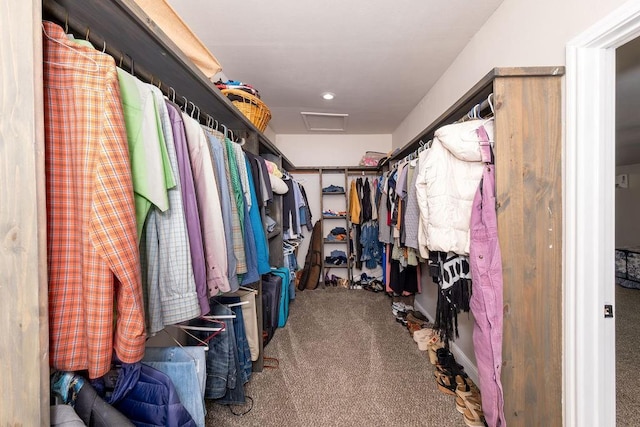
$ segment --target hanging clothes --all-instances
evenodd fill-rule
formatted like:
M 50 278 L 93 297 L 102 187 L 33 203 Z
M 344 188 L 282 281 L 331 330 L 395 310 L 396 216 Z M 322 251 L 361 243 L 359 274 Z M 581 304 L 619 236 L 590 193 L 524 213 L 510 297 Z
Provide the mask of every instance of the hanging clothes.
M 138 241 L 141 237 L 143 225 L 153 204 L 163 213 L 169 209 L 168 189 L 175 186 L 175 182 L 168 157 L 150 86 L 142 82 L 118 67 L 117 71 L 120 87 L 129 151 L 134 192 Z
M 482 126 L 477 129 L 483 163 L 484 162 L 482 179 L 474 198 L 471 216 L 471 239 L 470 252 L 471 272 L 473 279 L 473 292 L 470 305 L 474 318 L 473 340 L 482 397 L 482 407 L 487 423 L 491 426 L 506 426 L 503 391 L 501 381 L 503 318 L 503 283 L 501 254 L 498 236 L 496 209 L 495 176 L 491 146 L 493 134 L 491 127 Z
M 184 212 L 175 146 L 168 113 L 162 94 L 158 88 L 149 84 L 157 116 L 160 122 L 165 149 L 170 163 L 171 170 L 176 172 L 172 177 L 176 185 L 168 190 L 169 209 L 163 212 L 154 206 L 150 209 L 143 231 L 140 249 L 142 268 L 142 280 L 145 297 L 146 319 L 149 333 L 154 334 L 162 330 L 165 326 L 189 320 L 201 314 L 192 267 L 192 262 Z
M 407 180 L 408 184 L 407 193 L 407 201 L 404 215 L 405 233 L 404 241 L 406 246 L 417 250 L 419 248 L 418 243 L 418 233 L 420 217 L 420 210 L 417 197 L 416 188 L 419 166 L 418 159 L 412 159 L 409 164 L 409 168 Z
M 169 101 L 165 101 L 170 119 L 179 172 L 182 200 L 187 230 L 193 272 L 200 308 L 203 315 L 207 314 L 210 310 L 206 275 L 206 269 L 203 243 L 194 182 L 190 162 L 184 126 L 181 113 L 178 106 Z
M 226 158 L 222 144 L 216 135 L 215 135 L 207 129 L 205 132 L 208 138 L 213 160 L 214 171 L 216 175 L 216 181 L 220 198 L 221 210 L 226 240 L 225 240 L 227 252 L 227 276 L 229 281 L 229 285 L 232 292 L 238 289 L 240 285 L 238 278 L 238 261 L 236 249 L 236 239 L 241 239 L 241 235 L 234 233 L 234 227 L 232 202 L 229 192 L 229 185 L 225 165 Z M 241 246 L 242 257 L 244 260 L 244 246 Z
M 183 117 L 189 150 L 191 164 L 197 196 L 197 200 L 199 209 L 207 270 L 207 283 L 210 296 L 222 292 L 229 292 L 230 288 L 228 277 L 226 249 L 226 242 L 219 195 L 216 182 L 207 139 L 199 123 L 184 113 Z
M 145 324 L 136 223 L 129 153 L 116 68 L 113 58 L 87 47 L 79 46 L 68 40 L 62 28 L 50 22 L 43 22 L 45 133 L 45 171 L 46 179 L 49 325 L 50 363 L 54 368 L 66 371 L 87 370 L 90 378 L 100 377 L 110 370 L 113 349 L 123 362 L 134 363 L 143 358 L 145 342 Z M 114 308 L 114 295 L 118 304 Z
M 485 122 L 479 119 L 440 127 L 435 132 L 431 148 L 421 153 L 419 161 L 420 167 L 416 185 L 420 211 L 422 233 L 418 235 L 421 255 L 426 258 L 429 250 L 445 252 L 453 252 L 460 255 L 469 255 L 469 225 L 473 198 L 483 172 L 483 167 L 477 137 L 474 131 Z M 485 124 L 492 129 L 492 121 Z
M 234 191 L 234 187 L 227 146 L 224 135 L 220 134 L 216 134 L 222 147 L 223 159 L 227 184 L 227 193 L 231 203 L 232 236 L 233 248 L 236 259 L 236 272 L 238 281 L 240 281 L 243 274 L 247 273 L 247 264 L 244 245 L 243 232 L 238 202 Z
M 265 274 L 270 271 L 269 254 L 269 249 L 259 209 L 254 183 L 253 172 L 250 167 L 250 160 L 245 158 L 249 178 L 248 182 L 250 187 L 251 207 L 249 211 L 249 216 L 253 231 L 252 237 L 254 240 L 256 248 L 257 264 L 257 270 L 260 275 Z

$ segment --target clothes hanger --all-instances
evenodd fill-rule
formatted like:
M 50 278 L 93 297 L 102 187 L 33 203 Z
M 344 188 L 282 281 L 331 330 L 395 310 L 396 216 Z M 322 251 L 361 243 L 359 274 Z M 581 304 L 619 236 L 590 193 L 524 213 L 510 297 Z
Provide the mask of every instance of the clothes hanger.
M 175 89 L 174 91 L 173 87 L 169 87 L 168 94 L 169 95 L 168 97 L 175 105 Z
M 209 350 L 208 342 L 202 340 L 196 336 L 190 333 L 187 329 L 179 328 L 177 329 L 180 329 L 186 334 L 198 342 L 203 346 L 205 351 Z M 180 348 L 184 349 L 184 346 L 171 334 L 165 329 L 161 330 L 170 337 Z M 176 326 L 177 328 L 177 325 L 168 325 L 171 326 Z M 191 358 L 191 355 L 187 352 L 190 356 Z
M 212 315 L 200 316 L 200 319 L 210 320 L 213 321 L 219 319 L 234 319 L 236 318 L 235 314 L 225 314 L 221 315 Z M 214 298 L 213 298 L 209 301 L 213 301 L 216 304 L 220 305 L 226 308 L 227 307 L 226 305 L 221 303 Z
M 232 307 L 241 306 L 249 304 L 249 301 L 239 301 L 241 302 L 227 304 L 227 307 L 232 308 Z
M 83 67 L 77 67 L 77 64 L 61 63 L 50 61 L 43 61 L 46 63 L 53 65 L 70 68 L 78 68 L 86 71 L 95 73 L 99 70 L 99 66 L 97 62 L 92 58 L 88 55 L 84 53 L 73 48 L 72 46 L 65 44 L 51 36 L 47 33 L 43 21 L 41 24 L 42 31 L 46 38 L 55 43 L 68 49 L 91 62 L 96 67 L 90 69 Z
M 183 110 L 186 114 L 187 113 L 187 109 L 189 101 L 188 101 L 186 97 L 182 96 L 181 96 L 184 100 Z
M 492 115 L 496 115 L 495 114 L 494 106 L 492 101 L 493 95 L 493 93 L 492 93 L 488 95 L 487 100 L 488 103 L 490 108 L 491 112 Z
M 208 345 L 209 341 L 222 332 L 226 330 L 226 323 L 217 319 L 211 319 L 204 316 L 201 316 L 196 319 L 206 321 L 220 326 L 214 327 L 210 326 L 188 325 L 174 325 L 183 330 L 189 335 L 203 344 Z M 201 338 L 199 339 L 187 332 L 189 330 L 199 331 L 206 332 L 213 332 L 205 338 Z

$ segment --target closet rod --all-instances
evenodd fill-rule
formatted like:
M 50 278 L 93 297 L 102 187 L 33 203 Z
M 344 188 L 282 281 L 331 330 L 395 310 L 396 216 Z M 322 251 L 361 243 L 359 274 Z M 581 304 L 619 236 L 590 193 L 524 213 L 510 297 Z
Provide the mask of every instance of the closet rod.
M 474 119 L 477 119 L 481 117 L 481 113 L 489 109 L 491 110 L 491 114 L 493 114 L 493 103 L 492 99 L 493 97 L 493 93 L 490 93 L 485 100 L 480 103 L 475 105 L 468 113 L 457 121 L 454 123 L 462 122 Z
M 488 109 L 490 109 L 492 116 L 494 111 L 493 102 L 493 93 L 490 93 L 483 101 L 475 105 L 463 116 L 459 119 L 452 123 L 458 123 L 480 118 L 482 113 Z M 420 146 L 415 150 L 404 157 L 397 162 L 402 162 L 410 160 L 417 157 L 420 152 L 424 149 L 429 147 L 431 140 L 430 140 L 425 143 L 422 139 L 418 141 Z
M 124 70 L 129 72 L 140 80 L 158 87 L 166 97 L 182 108 L 189 115 L 203 124 L 208 126 L 207 117 L 213 117 L 187 98 L 181 95 L 172 87 L 155 78 L 152 73 L 135 64 L 135 59 L 125 52 L 117 49 L 110 45 L 107 40 L 96 35 L 89 26 L 71 16 L 64 7 L 53 1 L 49 0 L 43 0 L 43 11 L 47 12 L 47 16 L 43 16 L 43 19 L 52 18 L 51 20 L 64 27 L 65 32 L 71 31 L 77 36 L 92 43 L 94 47 L 102 45 L 103 49 L 98 49 L 113 57 L 117 65 Z M 188 111 L 190 104 L 194 106 L 190 114 Z

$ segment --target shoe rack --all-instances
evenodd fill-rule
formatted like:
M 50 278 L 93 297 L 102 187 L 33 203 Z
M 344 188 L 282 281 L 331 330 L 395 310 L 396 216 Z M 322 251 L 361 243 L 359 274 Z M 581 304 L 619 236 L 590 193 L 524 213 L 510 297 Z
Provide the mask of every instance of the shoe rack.
M 352 281 L 351 243 L 349 231 L 349 223 L 347 214 L 348 206 L 347 192 L 348 190 L 348 168 L 337 167 L 337 168 L 325 167 L 327 168 L 319 168 L 320 192 L 320 205 L 322 216 L 322 237 L 323 271 L 321 279 L 325 287 L 337 285 L 333 283 L 327 283 L 325 278 L 330 277 L 334 271 L 336 276 L 342 277 L 339 273 L 346 273 L 346 277 L 350 285 Z M 325 257 L 329 256 L 333 250 L 341 250 L 346 254 L 347 262 L 344 264 L 334 265 L 325 261 Z M 346 238 L 343 240 L 332 240 L 327 238 L 328 234 L 336 227 L 342 227 L 346 230 Z M 325 188 L 333 185 L 342 187 L 344 191 L 332 192 L 325 192 Z M 335 215 L 325 213 L 330 210 L 335 212 Z

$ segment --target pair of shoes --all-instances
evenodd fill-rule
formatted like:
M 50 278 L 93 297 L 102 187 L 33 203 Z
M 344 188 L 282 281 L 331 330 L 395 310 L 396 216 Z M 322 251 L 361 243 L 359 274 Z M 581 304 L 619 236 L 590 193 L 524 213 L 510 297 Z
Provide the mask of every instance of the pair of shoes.
M 472 380 L 458 375 L 456 378 L 457 387 L 456 388 L 456 409 L 463 414 L 463 418 L 466 425 L 472 427 L 481 427 L 485 426 L 485 422 L 482 407 L 481 398 L 479 390 Z
M 439 341 L 439 337 L 435 330 L 428 328 L 422 328 L 414 332 L 413 337 L 414 340 L 418 345 L 419 350 L 424 351 L 428 351 L 430 345 L 434 342 Z
M 428 352 L 430 363 L 433 365 L 437 365 L 438 362 L 437 353 L 438 350 L 444 348 L 444 343 L 436 332 L 436 336 L 428 345 Z
M 454 356 L 448 348 L 441 347 L 435 350 L 437 361 L 436 365 L 437 369 L 443 372 L 447 372 L 447 371 L 455 373 L 460 372 L 464 372 L 464 367 L 457 363 Z
M 337 286 L 343 288 L 349 288 L 349 280 L 344 278 L 338 278 L 337 281 Z
M 380 281 L 376 279 L 374 279 L 364 286 L 364 289 L 374 292 L 380 292 L 384 290 L 384 287 Z
M 457 382 L 456 384 L 455 376 L 449 375 L 443 375 L 437 376 L 436 381 L 438 389 L 444 393 L 449 395 L 456 396 Z
M 420 320 L 428 323 L 428 319 L 427 318 L 423 313 L 419 311 L 414 309 L 414 310 L 407 314 L 410 314 L 418 320 Z
M 77 395 L 84 384 L 84 380 L 82 377 L 71 372 L 55 371 L 50 378 L 50 383 L 51 391 L 54 396 L 59 397 L 64 404 L 73 404 Z
M 422 329 L 422 325 L 419 324 L 411 321 L 408 318 L 407 320 L 407 329 L 408 329 L 411 336 L 413 336 L 416 331 L 418 331 Z
M 405 304 L 401 302 L 394 302 L 392 305 L 392 310 L 393 314 L 397 316 L 400 312 L 407 314 L 406 313 L 413 310 L 413 306 Z
M 425 316 L 420 313 L 421 314 L 417 314 L 420 312 L 414 310 L 410 310 L 412 311 L 407 312 L 407 321 L 415 323 L 421 325 L 421 327 L 431 327 L 430 322 L 423 317 Z
M 480 391 L 470 378 L 457 375 L 456 380 L 457 385 L 456 390 L 456 408 L 460 413 L 464 413 L 465 409 L 471 406 L 477 411 L 481 409 L 481 402 Z
M 324 280 L 325 286 L 329 286 L 329 285 L 333 286 L 337 286 L 338 284 L 338 280 L 342 280 L 343 279 L 335 275 L 331 275 L 331 277 L 330 278 L 328 274 L 325 274 Z
M 397 322 L 405 326 L 407 326 L 406 313 L 402 312 L 397 312 L 399 313 L 395 314 L 395 318 Z

